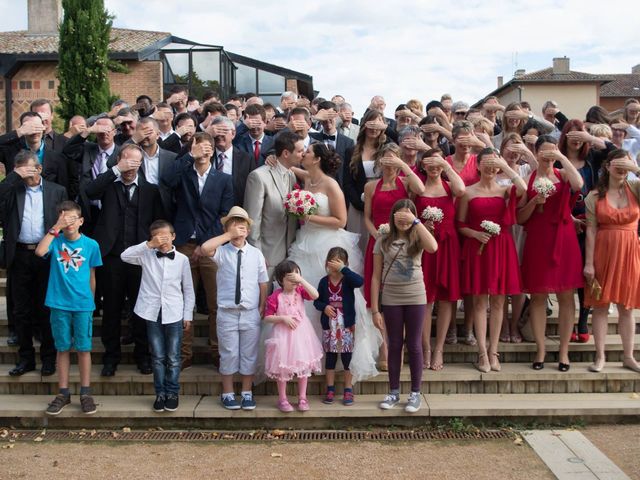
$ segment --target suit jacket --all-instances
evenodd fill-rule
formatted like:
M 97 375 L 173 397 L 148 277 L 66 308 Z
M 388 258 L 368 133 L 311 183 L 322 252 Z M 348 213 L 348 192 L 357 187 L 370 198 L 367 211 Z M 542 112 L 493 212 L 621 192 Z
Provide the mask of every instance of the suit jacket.
M 101 200 L 102 207 L 93 231 L 93 238 L 98 242 L 102 256 L 109 254 L 113 249 L 114 245 L 123 226 L 123 217 L 125 197 L 122 191 L 121 182 L 116 182 L 117 177 L 110 168 L 97 177 L 86 186 L 85 193 L 89 200 Z M 138 185 L 136 189 L 138 197 L 138 219 L 136 233 L 136 242 L 140 243 L 149 239 L 149 227 L 153 221 L 166 218 L 158 186 L 149 183 L 138 175 Z M 118 255 L 123 252 L 112 252 Z
M 181 151 L 182 147 L 179 136 L 174 132 L 165 139 L 163 141 L 159 136 L 157 141 L 160 148 L 170 151 L 177 154 Z
M 339 155 L 342 162 L 341 165 L 334 174 L 334 177 L 338 182 L 341 188 L 343 187 L 343 171 L 342 166 L 345 162 L 346 154 L 347 150 L 353 148 L 355 144 L 353 140 L 348 137 L 337 132 L 336 135 L 336 141 L 335 152 Z M 308 133 L 312 139 L 314 139 L 322 143 L 324 142 L 321 132 Z
M 15 257 L 16 246 L 21 228 L 23 216 L 26 193 L 25 183 L 17 173 L 11 172 L 0 184 L 0 211 L 2 215 L 6 267 L 10 268 Z M 67 199 L 67 193 L 64 187 L 43 178 L 43 204 L 45 233 L 56 223 L 58 216 L 56 208 L 59 203 Z
M 353 153 L 354 147 L 350 147 L 346 152 L 345 159 L 342 166 L 343 176 L 343 189 L 347 203 L 351 205 L 356 209 L 360 211 L 364 211 L 364 203 L 362 196 L 367 179 L 362 162 L 358 162 L 355 174 L 351 173 L 350 164 Z
M 87 140 L 78 134 L 68 140 L 62 152 L 71 164 L 76 166 L 78 172 L 79 182 L 79 188 L 78 201 L 82 209 L 83 216 L 86 222 L 95 222 L 97 219 L 92 218 L 89 198 L 87 196 L 85 192 L 86 186 L 93 181 L 92 170 L 94 164 L 99 154 L 99 148 L 98 144 Z M 107 165 L 111 164 L 115 164 L 120 148 L 116 143 L 112 154 L 107 160 Z
M 291 191 L 295 183 L 295 175 L 279 164 L 275 167 L 264 165 L 252 171 L 247 180 L 244 207 L 253 221 L 248 240 L 252 245 L 261 250 L 266 260 L 270 274 L 276 265 L 287 257 L 289 247 L 295 238 L 297 224 L 296 219 L 286 214 L 283 204 L 287 193 Z
M 45 142 L 48 148 L 58 153 L 62 153 L 63 150 L 68 140 L 68 138 L 62 134 L 52 131 L 51 137 L 45 135 Z
M 64 187 L 67 191 L 69 198 L 73 198 L 78 192 L 78 178 L 76 168 L 68 162 L 67 158 L 61 154 L 54 151 L 47 147 L 45 141 L 43 163 L 42 177 L 51 182 L 56 183 Z M 14 170 L 15 157 L 18 153 L 25 148 L 24 139 L 17 136 L 17 132 L 13 131 L 0 137 L 0 160 L 5 165 L 5 169 L 7 174 Z
M 247 153 L 254 159 L 253 139 L 250 136 L 249 131 L 244 134 L 235 138 L 233 142 L 235 147 Z M 274 137 L 264 134 L 260 148 L 260 154 L 258 164 L 256 167 L 264 164 L 268 152 L 274 148 Z
M 234 202 L 233 183 L 232 176 L 215 170 L 213 164 L 206 180 L 202 193 L 199 193 L 197 173 L 194 169 L 194 161 L 191 155 L 185 155 L 174 162 L 173 169 L 161 178 L 174 192 L 177 206 L 174 223 L 176 234 L 175 245 L 179 246 L 187 243 L 195 232 L 198 245 L 215 236 L 221 235 L 223 231 L 220 219 L 227 214 L 232 207 Z
M 232 174 L 234 194 L 234 205 L 243 207 L 244 203 L 245 189 L 248 175 L 256 168 L 253 153 L 249 154 L 233 146 L 232 155 Z M 215 155 L 219 154 L 216 150 Z

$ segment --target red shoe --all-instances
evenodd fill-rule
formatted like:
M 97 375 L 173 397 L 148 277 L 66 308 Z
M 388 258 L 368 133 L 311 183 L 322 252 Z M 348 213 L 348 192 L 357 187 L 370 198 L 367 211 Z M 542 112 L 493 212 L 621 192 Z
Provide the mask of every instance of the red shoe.
M 571 335 L 570 342 L 578 342 L 578 335 L 574 330 Z
M 578 340 L 577 338 L 578 343 L 586 343 L 589 341 L 590 335 L 589 333 L 580 333 L 582 334 L 578 334 Z

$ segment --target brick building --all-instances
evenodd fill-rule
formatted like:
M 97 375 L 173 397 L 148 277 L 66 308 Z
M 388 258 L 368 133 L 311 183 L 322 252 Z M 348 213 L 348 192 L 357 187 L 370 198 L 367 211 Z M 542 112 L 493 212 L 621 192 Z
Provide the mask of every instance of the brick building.
M 121 61 L 128 67 L 129 73 L 109 73 L 111 93 L 132 104 L 138 95 L 147 94 L 155 100 L 161 99 L 172 85 L 185 84 L 194 96 L 198 97 L 204 89 L 217 90 L 223 99 L 235 93 L 255 92 L 268 101 L 276 101 L 284 90 L 289 90 L 314 97 L 312 76 L 225 51 L 222 46 L 200 44 L 174 36 L 168 32 L 147 31 L 112 28 L 109 49 L 110 58 Z M 38 98 L 47 98 L 56 103 L 58 99 L 56 70 L 58 55 L 58 24 L 62 17 L 61 0 L 28 0 L 28 27 L 26 31 L 0 32 L 0 134 L 15 127 L 16 121 L 22 113 L 28 110 L 30 102 Z

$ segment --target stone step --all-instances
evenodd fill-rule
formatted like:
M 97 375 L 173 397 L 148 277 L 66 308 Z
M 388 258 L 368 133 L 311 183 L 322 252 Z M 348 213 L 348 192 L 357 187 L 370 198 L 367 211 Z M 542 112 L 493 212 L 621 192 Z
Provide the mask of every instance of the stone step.
M 276 409 L 277 396 L 256 396 L 258 407 L 252 411 L 230 411 L 223 408 L 216 397 L 195 395 L 181 396 L 179 409 L 175 412 L 154 413 L 151 408 L 153 401 L 153 395 L 134 396 L 95 395 L 99 410 L 89 417 L 80 413 L 78 396 L 72 397 L 72 404 L 66 407 L 59 416 L 49 417 L 44 412 L 51 395 L 0 395 L 0 424 L 28 428 L 146 428 L 150 427 L 235 429 L 250 428 L 336 428 L 399 425 L 416 427 L 445 422 L 453 418 L 463 418 L 484 423 L 514 421 L 528 424 L 570 422 L 579 419 L 592 423 L 636 420 L 640 414 L 640 395 L 633 393 L 574 393 L 570 394 L 433 394 L 423 395 L 421 410 L 413 415 L 403 411 L 405 397 L 395 409 L 383 411 L 377 406 L 382 399 L 381 395 L 359 395 L 352 407 L 345 407 L 339 404 L 325 405 L 318 396 L 309 396 L 310 411 L 282 414 Z M 114 439 L 119 434 L 114 429 Z
M 500 343 L 498 348 L 503 363 L 529 363 L 534 361 L 536 353 L 536 344 L 529 342 L 524 342 L 519 344 L 509 343 Z M 444 352 L 444 363 L 472 363 L 477 361 L 477 347 L 459 344 L 453 345 L 445 345 Z M 589 341 L 583 344 L 575 343 L 570 343 L 570 361 L 575 362 L 592 362 L 595 349 L 592 336 Z M 193 346 L 194 355 L 193 364 L 210 364 L 212 360 L 207 338 L 195 336 Z M 622 361 L 623 355 L 621 340 L 619 335 L 607 335 L 606 342 L 607 359 L 612 362 Z M 0 364 L 10 364 L 16 361 L 17 347 L 7 347 L 7 337 L 0 337 Z M 559 342 L 557 337 L 549 335 L 546 339 L 546 361 L 552 363 L 558 361 Z M 100 363 L 104 348 L 99 338 L 93 337 L 94 362 Z M 122 346 L 123 358 L 121 363 L 126 364 L 134 363 L 133 355 L 133 345 Z M 635 335 L 635 352 L 640 354 L 640 335 Z M 35 346 L 37 352 L 39 349 L 39 345 L 36 341 Z M 74 353 L 71 358 L 76 361 Z M 405 355 L 405 363 L 409 357 Z
M 573 363 L 570 372 L 558 372 L 556 364 L 548 364 L 543 371 L 533 371 L 529 364 L 515 364 L 503 363 L 501 372 L 481 373 L 470 364 L 450 364 L 440 371 L 424 370 L 421 390 L 425 393 L 452 394 L 471 393 L 475 394 L 498 393 L 513 394 L 534 393 L 612 393 L 640 391 L 640 374 L 624 368 L 620 362 L 610 362 L 602 372 L 591 373 L 587 369 L 590 363 Z M 152 375 L 141 375 L 133 365 L 120 365 L 115 377 L 100 377 L 100 365 L 93 365 L 91 380 L 94 393 L 108 395 L 150 395 L 154 393 Z M 0 394 L 55 394 L 57 390 L 57 376 L 42 377 L 38 371 L 30 372 L 20 377 L 10 377 L 8 373 L 13 364 L 0 365 Z M 213 366 L 196 365 L 180 373 L 181 394 L 221 395 L 221 377 Z M 388 390 L 388 375 L 383 372 L 377 376 L 355 384 L 354 394 L 385 394 Z M 324 394 L 326 390 L 325 376 L 316 374 L 309 379 L 308 393 L 314 395 Z M 277 395 L 276 382 L 266 380 L 255 385 L 254 392 L 258 395 Z M 410 373 L 406 364 L 401 373 L 401 393 L 407 394 L 411 392 Z M 70 387 L 73 393 L 78 393 L 80 388 L 79 372 L 76 365 L 72 365 L 70 375 Z M 342 372 L 336 372 L 336 393 L 341 394 L 344 384 Z M 240 390 L 240 377 L 235 378 L 236 390 Z M 290 394 L 296 389 L 292 382 L 289 386 Z

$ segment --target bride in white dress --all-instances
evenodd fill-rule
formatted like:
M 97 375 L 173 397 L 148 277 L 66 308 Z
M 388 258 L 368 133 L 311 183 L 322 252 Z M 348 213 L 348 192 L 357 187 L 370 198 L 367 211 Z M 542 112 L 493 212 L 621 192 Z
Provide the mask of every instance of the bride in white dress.
M 322 143 L 310 144 L 302 161 L 303 170 L 296 169 L 295 174 L 304 181 L 305 190 L 312 192 L 318 205 L 317 213 L 306 218 L 302 227 L 298 230 L 295 242 L 290 247 L 288 259 L 298 264 L 305 279 L 315 286 L 326 275 L 325 262 L 328 251 L 333 247 L 342 247 L 348 252 L 350 269 L 359 274 L 363 274 L 363 255 L 358 245 L 359 235 L 344 230 L 347 218 L 346 202 L 339 184 L 330 176 L 340 165 L 340 157 Z M 382 339 L 380 332 L 375 328 L 360 290 L 356 290 L 355 295 L 356 323 L 354 349 L 350 367 L 354 383 L 377 375 L 376 362 L 379 349 Z M 306 312 L 320 340 L 322 340 L 322 332 L 320 320 L 320 312 L 315 309 L 312 302 L 305 302 Z

